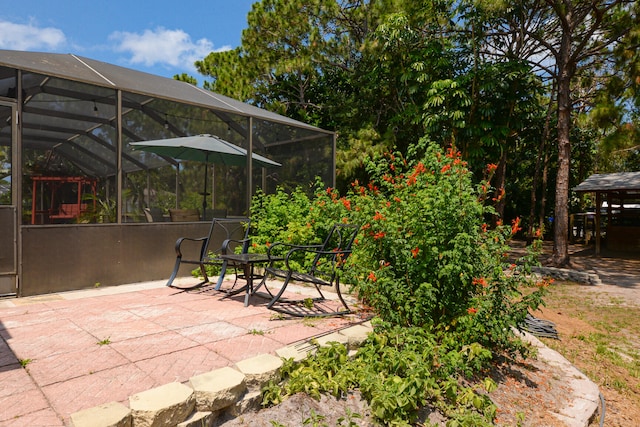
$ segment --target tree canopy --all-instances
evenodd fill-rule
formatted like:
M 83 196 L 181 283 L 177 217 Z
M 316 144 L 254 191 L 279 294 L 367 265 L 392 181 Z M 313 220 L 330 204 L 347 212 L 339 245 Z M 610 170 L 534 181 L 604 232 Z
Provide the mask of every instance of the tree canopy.
M 570 187 L 593 172 L 636 170 L 640 163 L 640 146 L 637 141 L 640 71 L 637 48 L 640 37 L 637 2 L 626 0 L 521 0 L 514 2 L 495 0 L 263 0 L 253 5 L 238 49 L 212 53 L 196 63 L 199 72 L 208 78 L 205 88 L 338 132 L 338 179 L 343 190 L 354 180 L 367 178 L 362 156 L 375 156 L 391 150 L 406 151 L 423 137 L 459 151 L 480 182 L 487 164 L 497 165 L 492 184 L 496 212 L 505 220 L 522 215 L 531 224 L 553 226 L 556 245 L 554 255 L 557 265 L 567 263 L 568 212 L 582 208 L 579 199 L 570 197 Z

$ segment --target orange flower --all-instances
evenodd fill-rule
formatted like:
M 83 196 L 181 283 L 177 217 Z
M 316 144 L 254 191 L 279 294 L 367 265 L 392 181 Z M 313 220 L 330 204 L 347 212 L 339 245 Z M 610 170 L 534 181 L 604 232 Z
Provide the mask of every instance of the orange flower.
M 503 188 L 499 188 L 497 192 L 496 197 L 495 197 L 491 200 L 495 201 L 499 201 L 502 200 L 502 199 L 505 195 L 505 189 Z
M 475 285 L 479 285 L 486 288 L 488 285 L 488 284 L 485 278 L 474 278 L 472 282 Z
M 484 223 L 483 223 L 481 227 L 482 231 L 482 232 L 486 233 L 488 228 L 488 224 Z
M 343 197 L 341 200 L 344 206 L 347 210 L 351 210 L 351 204 L 350 200 L 347 199 Z
M 511 234 L 514 235 L 523 228 L 519 227 L 520 221 L 520 217 L 515 218 L 517 219 L 512 220 L 512 227 Z
M 374 239 L 380 239 L 384 237 L 386 233 L 381 231 L 382 232 L 378 232 L 373 235 Z
M 550 285 L 553 284 L 554 280 L 551 278 L 547 278 L 537 283 L 537 286 L 542 289 L 542 288 L 546 288 Z
M 377 277 L 376 277 L 374 272 L 370 272 L 368 276 L 368 279 L 374 282 L 378 281 L 377 280 Z
M 478 310 L 476 308 L 472 307 L 471 307 L 467 309 L 468 314 L 474 315 L 476 314 Z
M 413 258 L 416 258 L 417 257 L 420 250 L 419 247 L 415 247 L 415 248 L 411 250 L 411 251 Z
M 378 211 L 376 211 L 376 213 L 373 218 L 373 220 L 385 220 L 385 217 Z
M 487 171 L 490 175 L 491 174 L 496 171 L 498 166 L 495 164 L 491 163 L 487 165 Z
M 443 166 L 441 170 L 441 173 L 444 173 L 448 171 L 451 167 L 451 165 L 449 164 L 447 164 Z

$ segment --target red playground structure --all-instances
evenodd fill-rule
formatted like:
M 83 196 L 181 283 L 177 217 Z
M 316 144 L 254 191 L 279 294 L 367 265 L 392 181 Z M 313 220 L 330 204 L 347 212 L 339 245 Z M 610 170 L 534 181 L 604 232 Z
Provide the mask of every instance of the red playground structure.
M 32 201 L 31 224 L 49 224 L 77 222 L 79 217 L 86 212 L 96 212 L 96 197 L 97 179 L 82 177 L 37 176 L 32 178 Z

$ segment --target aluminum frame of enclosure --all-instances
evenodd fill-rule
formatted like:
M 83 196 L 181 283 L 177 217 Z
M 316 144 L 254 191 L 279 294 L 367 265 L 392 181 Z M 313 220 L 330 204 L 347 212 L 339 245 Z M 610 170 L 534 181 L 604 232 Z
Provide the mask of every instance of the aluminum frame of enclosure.
M 190 168 L 169 158 L 136 152 L 129 146 L 130 142 L 185 136 L 203 133 L 217 134 L 248 151 L 270 158 L 284 165 L 273 177 L 252 163 L 252 156 L 247 156 L 247 166 L 230 172 L 212 169 L 211 174 L 219 183 L 210 202 L 215 209 L 216 197 L 229 198 L 229 215 L 247 215 L 252 197 L 258 187 L 269 193 L 279 186 L 308 185 L 318 176 L 329 186 L 335 186 L 335 161 L 336 139 L 333 133 L 203 89 L 189 83 L 161 77 L 74 55 L 0 50 L 0 102 L 10 107 L 11 117 L 0 117 L 0 163 L 10 165 L 10 201 L 2 204 L 3 211 L 16 220 L 11 232 L 3 233 L 0 244 L 13 247 L 17 295 L 29 295 L 166 278 L 170 272 L 175 239 L 182 235 L 196 235 L 207 230 L 207 223 L 128 223 L 137 208 L 125 197 L 131 177 L 140 174 L 152 175 L 156 170 L 167 167 L 175 169 L 176 206 L 179 201 L 182 180 Z M 55 173 L 56 162 L 70 164 L 84 175 L 102 180 L 108 197 L 115 200 L 116 211 L 114 223 L 28 225 L 25 220 L 30 192 L 29 178 L 35 173 Z M 138 199 L 137 203 L 148 203 L 154 191 L 148 186 Z

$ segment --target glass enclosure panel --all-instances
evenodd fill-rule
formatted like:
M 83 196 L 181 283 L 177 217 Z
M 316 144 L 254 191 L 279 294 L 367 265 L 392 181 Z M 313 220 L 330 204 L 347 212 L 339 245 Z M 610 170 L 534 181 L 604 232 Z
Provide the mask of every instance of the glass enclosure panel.
M 12 130 L 13 120 L 11 107 L 7 106 L 0 106 L 0 205 L 10 205 L 12 200 L 11 196 L 12 194 L 11 176 L 12 168 L 11 158 L 12 146 Z M 16 70 L 4 67 L 0 67 L 0 96 L 8 98 L 16 98 Z
M 254 194 L 259 188 L 269 193 L 280 187 L 288 191 L 298 186 L 312 190 L 317 176 L 330 186 L 333 178 L 333 135 L 311 129 L 299 128 L 266 119 L 249 119 L 246 112 L 229 104 L 227 111 L 162 99 L 150 95 L 122 92 L 122 188 L 117 188 L 118 160 L 117 90 L 24 71 L 22 158 L 23 182 L 22 207 L 25 222 L 35 224 L 70 223 L 133 222 L 166 220 L 170 209 L 197 209 L 200 219 L 215 216 L 236 216 L 249 214 L 247 190 Z M 248 188 L 246 166 L 233 166 L 175 159 L 133 149 L 129 143 L 190 136 L 209 133 L 233 144 L 280 163 L 282 167 L 253 167 L 251 173 L 252 188 Z M 6 130 L 0 127 L 0 203 L 6 203 L 10 160 L 10 144 L 3 140 Z M 15 70 L 0 70 L 0 95 L 15 96 Z M 122 218 L 116 218 L 119 193 L 122 201 Z
M 176 168 L 170 165 L 159 168 L 126 173 L 123 182 L 123 209 L 124 215 L 123 222 L 159 222 L 168 219 L 169 209 L 176 208 Z M 147 217 L 153 212 L 154 219 Z
M 0 205 L 12 205 L 12 186 L 11 181 L 12 165 L 11 161 L 12 139 L 12 107 L 0 105 L 0 191 Z
M 26 223 L 35 224 L 96 223 L 115 222 L 116 204 L 115 180 L 117 160 L 115 120 L 115 91 L 81 83 L 30 73 L 23 73 L 23 84 L 25 95 L 23 110 L 23 162 L 22 167 L 23 191 L 22 198 L 24 219 Z

